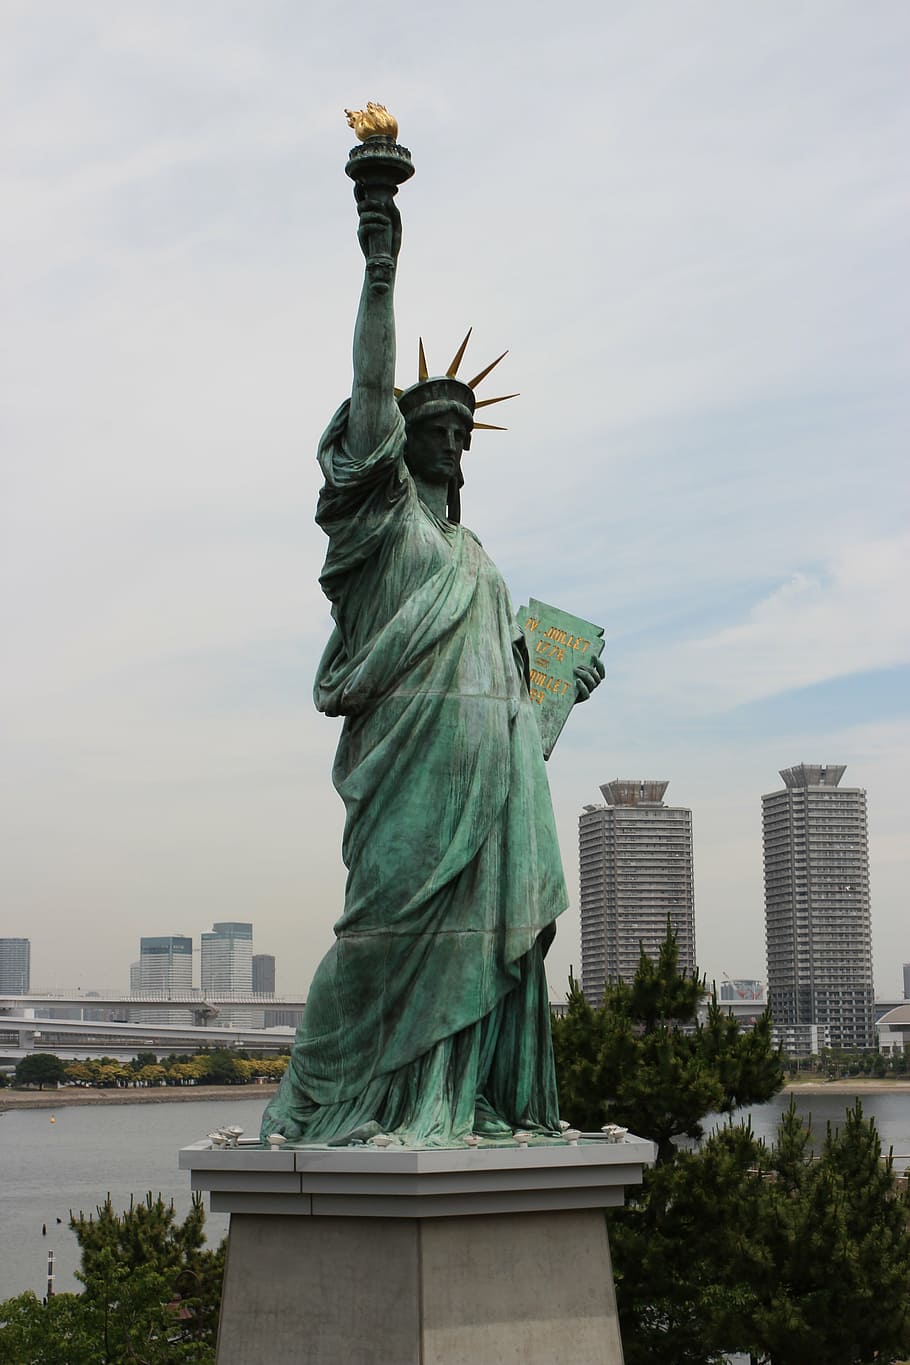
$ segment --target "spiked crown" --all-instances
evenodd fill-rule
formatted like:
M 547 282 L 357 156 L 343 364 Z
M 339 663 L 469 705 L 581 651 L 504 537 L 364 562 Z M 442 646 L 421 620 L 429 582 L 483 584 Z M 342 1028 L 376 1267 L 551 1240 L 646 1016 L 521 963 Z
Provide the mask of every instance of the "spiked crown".
M 517 396 L 512 394 L 477 401 L 474 392 L 476 387 L 509 352 L 504 352 L 469 381 L 465 382 L 457 378 L 457 372 L 463 358 L 471 332 L 470 328 L 444 375 L 431 377 L 428 370 L 422 338 L 419 342 L 418 382 L 405 390 L 395 389 L 398 405 L 407 423 L 454 410 L 463 416 L 469 430 L 487 429 L 500 430 L 505 428 L 474 421 L 475 410 Z

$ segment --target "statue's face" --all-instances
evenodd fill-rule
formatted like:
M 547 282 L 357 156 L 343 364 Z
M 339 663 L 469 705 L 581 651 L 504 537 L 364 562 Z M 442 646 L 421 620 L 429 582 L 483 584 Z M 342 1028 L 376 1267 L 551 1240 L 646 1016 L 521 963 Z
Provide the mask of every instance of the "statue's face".
M 408 424 L 406 433 L 405 462 L 412 475 L 425 483 L 445 485 L 458 477 L 461 455 L 467 444 L 469 432 L 462 418 L 453 412 L 414 421 Z

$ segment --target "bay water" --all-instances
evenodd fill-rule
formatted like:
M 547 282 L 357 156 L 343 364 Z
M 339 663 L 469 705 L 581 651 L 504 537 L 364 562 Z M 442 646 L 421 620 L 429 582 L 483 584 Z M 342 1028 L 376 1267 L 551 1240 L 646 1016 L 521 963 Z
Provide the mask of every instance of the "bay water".
M 227 1089 L 222 1100 L 58 1107 L 54 1110 L 9 1109 L 0 1116 L 0 1301 L 30 1289 L 42 1297 L 46 1291 L 47 1251 L 55 1250 L 57 1293 L 81 1289 L 74 1275 L 80 1264 L 79 1247 L 68 1225 L 70 1211 L 93 1213 L 109 1192 L 118 1212 L 151 1192 L 173 1200 L 179 1217 L 191 1208 L 190 1173 L 178 1170 L 178 1149 L 205 1137 L 211 1130 L 232 1123 L 243 1128 L 247 1136 L 256 1136 L 267 1097 L 237 1099 Z M 205 1213 L 209 1241 L 216 1243 L 227 1233 L 228 1216 Z
M 0 1301 L 29 1289 L 41 1296 L 45 1293 L 48 1248 L 55 1250 L 57 1293 L 80 1288 L 74 1274 L 79 1265 L 78 1243 L 68 1226 L 69 1210 L 93 1212 L 109 1193 L 118 1211 L 150 1192 L 172 1199 L 180 1216 L 190 1208 L 189 1173 L 178 1170 L 178 1150 L 218 1127 L 237 1123 L 249 1137 L 256 1133 L 267 1098 L 236 1098 L 228 1091 L 217 1100 L 95 1106 L 61 1106 L 55 1111 L 10 1109 L 0 1115 Z M 910 1164 L 910 1092 L 863 1093 L 863 1112 L 876 1120 L 885 1151 L 892 1146 L 900 1169 Z M 849 1094 L 797 1094 L 799 1112 L 811 1116 L 817 1140 L 823 1139 L 827 1122 L 839 1125 L 852 1098 Z M 736 1116 L 750 1118 L 754 1134 L 769 1141 L 790 1098 L 783 1095 Z M 207 1214 L 208 1239 L 217 1242 L 227 1231 L 227 1216 Z

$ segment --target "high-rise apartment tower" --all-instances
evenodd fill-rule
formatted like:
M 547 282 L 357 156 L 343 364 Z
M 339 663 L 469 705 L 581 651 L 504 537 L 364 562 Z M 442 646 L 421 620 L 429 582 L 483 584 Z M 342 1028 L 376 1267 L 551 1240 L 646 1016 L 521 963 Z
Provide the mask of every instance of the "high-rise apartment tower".
M 781 771 L 784 789 L 762 796 L 766 931 L 769 1003 L 777 1035 L 787 1051 L 808 1051 L 823 1047 L 864 1048 L 875 1047 L 866 793 L 863 789 L 839 786 L 846 766 L 801 764 Z
M 600 1003 L 606 984 L 633 979 L 642 949 L 655 960 L 669 923 L 677 936 L 681 969 L 695 971 L 695 936 L 692 819 L 691 810 L 664 804 L 667 781 L 617 779 L 600 787 L 606 804 L 586 806 L 579 818 L 581 941 L 581 981 L 584 994 L 593 1003 Z
M 30 988 L 30 940 L 26 938 L 0 938 L 0 994 L 5 993 L 13 995 L 27 993 Z

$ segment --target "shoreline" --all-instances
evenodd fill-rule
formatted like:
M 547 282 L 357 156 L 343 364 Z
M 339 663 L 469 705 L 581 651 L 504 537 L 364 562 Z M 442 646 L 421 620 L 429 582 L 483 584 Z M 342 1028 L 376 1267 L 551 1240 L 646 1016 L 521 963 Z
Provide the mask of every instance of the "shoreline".
M 779 1093 L 790 1094 L 804 1093 L 809 1094 L 863 1094 L 910 1093 L 910 1079 L 890 1081 L 870 1078 L 839 1079 L 830 1081 L 814 1080 L 808 1081 L 788 1081 Z
M 216 1086 L 208 1085 L 119 1089 L 115 1088 L 67 1087 L 62 1089 L 30 1092 L 7 1089 L 0 1091 L 0 1114 L 15 1109 L 52 1109 L 76 1106 L 174 1103 L 223 1099 L 232 1101 L 270 1098 L 278 1089 L 277 1081 L 260 1084 Z M 788 1081 L 778 1094 L 844 1094 L 853 1095 L 898 1093 L 910 1095 L 910 1079 L 892 1081 L 869 1078 L 852 1079 Z
M 204 1085 L 144 1088 L 106 1088 L 76 1087 L 32 1092 L 7 1089 L 0 1091 L 0 1114 L 15 1109 L 53 1109 L 78 1106 L 165 1103 L 223 1099 L 232 1101 L 241 1100 L 267 1099 L 277 1092 L 278 1082 L 260 1084 L 213 1086 Z

